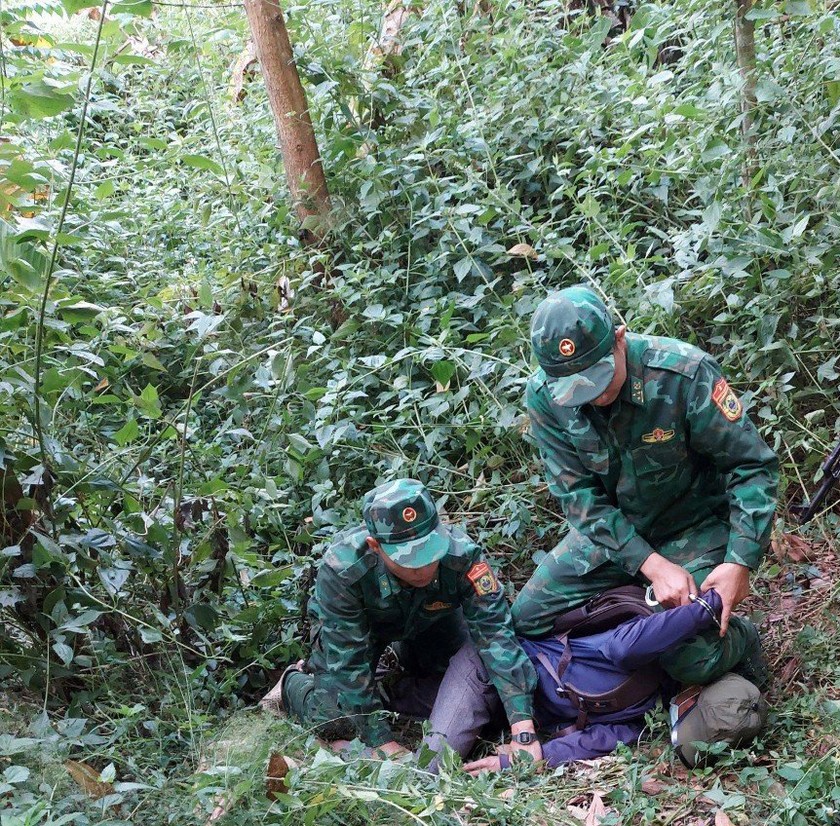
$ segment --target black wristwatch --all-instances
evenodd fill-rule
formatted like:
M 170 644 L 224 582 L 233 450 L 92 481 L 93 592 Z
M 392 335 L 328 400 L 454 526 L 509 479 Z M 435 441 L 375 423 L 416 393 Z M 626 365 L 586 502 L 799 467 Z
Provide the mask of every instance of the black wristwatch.
M 515 742 L 521 745 L 529 745 L 537 741 L 537 735 L 533 732 L 523 731 L 511 736 L 511 742 Z

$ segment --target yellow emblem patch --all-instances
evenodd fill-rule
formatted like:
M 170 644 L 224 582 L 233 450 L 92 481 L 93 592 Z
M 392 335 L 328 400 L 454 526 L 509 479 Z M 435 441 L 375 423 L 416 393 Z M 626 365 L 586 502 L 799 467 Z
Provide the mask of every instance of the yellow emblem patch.
M 494 573 L 490 567 L 486 562 L 480 562 L 472 566 L 466 574 L 477 596 L 481 597 L 495 593 L 499 590 L 500 585 Z
M 436 611 L 445 610 L 451 608 L 452 604 L 438 600 L 434 602 L 424 605 L 425 610 L 430 611 Z
M 728 421 L 733 422 L 739 419 L 742 413 L 743 409 L 742 403 L 735 393 L 729 386 L 725 379 L 721 378 L 715 383 L 712 392 L 711 399 Z
M 570 357 L 575 354 L 576 347 L 574 343 L 571 339 L 566 338 L 560 341 L 559 346 L 559 352 L 565 357 Z
M 675 434 L 675 430 L 671 429 L 667 430 L 657 427 L 651 432 L 642 435 L 642 441 L 646 443 L 659 443 L 667 441 L 673 438 Z
M 417 516 L 416 510 L 411 507 L 407 507 L 403 510 L 402 514 L 404 521 L 410 523 L 416 520 Z

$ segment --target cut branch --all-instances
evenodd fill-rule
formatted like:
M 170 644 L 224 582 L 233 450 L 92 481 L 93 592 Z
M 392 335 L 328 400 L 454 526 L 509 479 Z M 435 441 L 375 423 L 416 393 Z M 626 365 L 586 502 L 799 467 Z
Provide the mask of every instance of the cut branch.
M 258 61 L 256 47 L 252 40 L 247 43 L 245 48 L 239 56 L 232 70 L 230 89 L 230 95 L 233 102 L 238 103 L 243 101 L 246 95 L 245 88 L 245 83 L 252 78 L 256 71 L 256 65 Z

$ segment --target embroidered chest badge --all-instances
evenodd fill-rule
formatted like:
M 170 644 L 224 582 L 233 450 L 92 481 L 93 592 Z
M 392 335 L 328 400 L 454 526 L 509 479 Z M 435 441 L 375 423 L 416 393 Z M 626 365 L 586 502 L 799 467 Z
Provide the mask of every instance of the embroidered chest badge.
M 430 611 L 439 611 L 449 609 L 453 607 L 452 603 L 448 603 L 443 601 L 438 600 L 424 605 L 425 610 Z
M 733 422 L 739 419 L 742 413 L 743 409 L 742 403 L 735 393 L 729 386 L 725 379 L 719 378 L 712 389 L 711 399 L 728 421 Z
M 490 567 L 486 562 L 475 563 L 468 571 L 466 575 L 472 586 L 477 596 L 481 597 L 498 592 L 500 585 L 494 573 Z
M 675 429 L 670 429 L 666 430 L 657 426 L 652 432 L 641 435 L 642 441 L 649 444 L 665 442 L 673 438 L 675 434 Z

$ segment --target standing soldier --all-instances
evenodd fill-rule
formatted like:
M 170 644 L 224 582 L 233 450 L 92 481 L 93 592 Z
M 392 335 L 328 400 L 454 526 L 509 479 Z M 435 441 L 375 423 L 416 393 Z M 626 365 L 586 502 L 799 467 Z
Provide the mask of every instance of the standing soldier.
M 723 601 L 719 640 L 706 631 L 702 658 L 689 646 L 669 657 L 671 676 L 689 683 L 704 683 L 709 672 L 726 671 L 745 656 L 757 669 L 761 651 L 755 630 L 729 615 L 749 593 L 749 572 L 757 568 L 768 542 L 776 501 L 779 462 L 743 411 L 743 406 L 712 357 L 692 345 L 672 339 L 628 333 L 624 325 L 616 326 L 603 302 L 592 290 L 579 285 L 550 295 L 536 309 L 531 328 L 532 347 L 540 368 L 528 381 L 526 398 L 533 434 L 543 461 L 551 493 L 557 498 L 571 530 L 543 561 L 515 601 L 512 613 L 518 635 L 537 637 L 551 632 L 551 618 L 612 587 L 647 580 L 664 608 L 687 604 L 701 590 L 715 589 Z
M 441 524 L 430 494 L 420 482 L 406 479 L 380 485 L 365 496 L 363 504 L 364 523 L 337 534 L 319 568 L 308 612 L 316 619 L 313 649 L 305 669 L 299 664 L 288 668 L 272 695 L 279 691 L 282 707 L 300 721 L 315 725 L 321 735 L 332 741 L 357 737 L 386 755 L 402 751 L 381 711 L 385 708 L 431 719 L 433 732 L 446 739 L 447 728 L 462 722 L 448 719 L 448 709 L 432 708 L 441 679 L 452 656 L 463 646 L 473 644 L 500 696 L 512 730 L 514 748 L 526 750 L 539 760 L 542 752 L 534 734 L 532 695 L 536 684 L 536 671 L 516 640 L 502 587 L 479 548 L 460 530 Z M 399 640 L 400 665 L 411 677 L 386 688 L 376 682 L 374 672 L 385 647 Z

